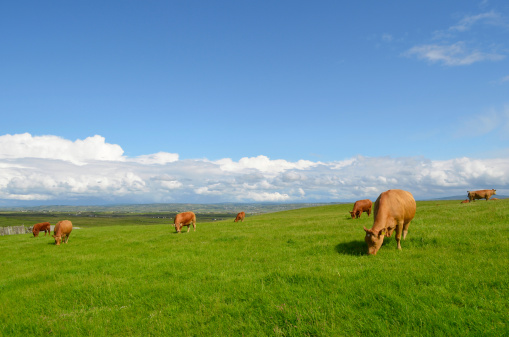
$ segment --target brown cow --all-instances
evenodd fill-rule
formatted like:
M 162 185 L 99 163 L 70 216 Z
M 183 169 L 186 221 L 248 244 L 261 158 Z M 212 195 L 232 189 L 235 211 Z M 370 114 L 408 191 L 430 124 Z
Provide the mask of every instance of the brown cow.
M 36 237 L 38 236 L 40 231 L 44 231 L 45 235 L 47 234 L 51 235 L 51 230 L 50 228 L 51 226 L 49 222 L 45 222 L 41 223 L 38 223 L 33 226 L 32 230 L 34 237 Z
M 500 200 L 497 198 L 493 198 L 489 199 L 495 201 L 496 200 Z
M 368 217 L 370 216 L 372 207 L 372 203 L 371 200 L 367 199 L 362 199 L 364 200 L 359 200 L 354 203 L 353 211 L 350 211 L 351 217 L 352 219 L 356 218 L 360 218 L 361 214 L 365 211 L 368 215 Z
M 466 199 L 462 201 L 460 202 L 462 203 L 469 203 L 469 201 L 470 200 Z
M 490 198 L 492 196 L 496 194 L 496 190 L 494 189 L 490 190 L 483 190 L 471 191 L 467 191 L 467 194 L 470 202 L 474 201 L 477 199 L 486 199 L 487 202 Z
M 59 246 L 62 240 L 65 243 L 67 243 L 71 232 L 72 230 L 72 225 L 71 221 L 67 220 L 63 220 L 61 221 L 60 221 L 55 225 L 53 238 L 54 236 L 55 240 L 55 244 Z
M 414 218 L 416 211 L 416 203 L 411 193 L 409 192 L 397 189 L 393 189 L 381 193 L 375 202 L 374 209 L 374 223 L 371 229 L 364 228 L 366 233 L 365 240 L 368 246 L 368 254 L 376 255 L 382 244 L 385 236 L 390 237 L 395 228 L 396 230 L 397 249 L 401 250 L 401 243 L 400 245 L 401 235 L 405 239 L 407 234 L 410 221 Z
M 184 213 L 180 213 L 175 216 L 174 225 L 177 233 L 180 233 L 183 226 L 187 226 L 188 228 L 187 232 L 189 232 L 191 223 L 193 226 L 194 231 L 196 231 L 196 217 L 194 213 L 192 212 L 182 212 Z
M 243 212 L 239 212 L 236 217 L 234 221 L 234 222 L 238 222 L 240 220 L 242 223 L 245 217 L 245 212 L 241 211 Z

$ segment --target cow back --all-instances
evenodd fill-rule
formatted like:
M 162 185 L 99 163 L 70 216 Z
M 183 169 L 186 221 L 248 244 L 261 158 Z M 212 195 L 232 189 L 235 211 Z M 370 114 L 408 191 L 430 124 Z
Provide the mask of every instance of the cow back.
M 397 189 L 394 189 L 381 193 L 377 199 L 374 206 L 374 219 L 375 217 L 374 228 L 376 224 L 383 225 L 383 228 L 388 227 L 386 221 L 398 221 L 402 220 L 405 222 L 411 221 L 415 215 L 416 211 L 416 203 L 411 193 L 407 191 Z
M 183 225 L 189 224 L 193 222 L 196 222 L 196 217 L 194 213 L 192 212 L 182 212 L 184 213 L 180 213 L 175 216 L 174 224 L 185 224 Z
M 245 217 L 245 212 L 239 212 L 236 217 L 234 221 L 237 222 L 240 220 L 241 220 L 242 222 Z
M 54 231 L 54 235 L 59 236 L 66 235 L 72 232 L 72 225 L 71 221 L 67 220 L 61 220 L 63 221 L 59 221 L 55 226 Z
M 370 209 L 372 206 L 372 201 L 368 199 L 362 199 L 364 200 L 359 200 L 355 202 L 354 207 L 354 213 L 357 209 L 358 210 L 364 211 Z

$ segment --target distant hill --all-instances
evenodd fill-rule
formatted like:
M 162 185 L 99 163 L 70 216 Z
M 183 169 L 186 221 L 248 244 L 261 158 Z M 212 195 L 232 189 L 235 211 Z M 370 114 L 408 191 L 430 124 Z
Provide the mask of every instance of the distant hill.
M 61 205 L 29 206 L 0 207 L 0 212 L 33 212 L 37 213 L 58 212 L 66 212 L 73 213 L 82 212 L 105 213 L 177 213 L 187 211 L 192 211 L 198 214 L 216 214 L 220 213 L 229 214 L 236 214 L 241 211 L 251 214 L 256 214 L 269 213 L 297 209 L 338 204 L 353 203 L 353 201 L 348 202 L 312 203 L 229 203 L 206 204 L 178 203 L 131 204 L 111 205 L 97 205 L 83 206 Z M 418 200 L 465 200 L 467 195 L 458 195 L 440 198 L 420 199 Z M 509 197 L 504 195 L 495 195 L 499 199 L 505 199 Z M 376 197 L 371 200 L 376 200 Z
M 69 206 L 65 205 L 43 206 L 21 207 L 0 207 L 0 211 L 52 212 L 94 212 L 117 213 L 176 213 L 186 211 L 191 211 L 202 214 L 211 213 L 223 213 L 236 214 L 241 211 L 251 214 L 269 213 L 295 209 L 337 204 L 342 203 L 229 203 L 207 204 L 177 203 L 170 204 L 143 204 L 121 205 L 107 205 L 103 206 L 99 205 L 91 206 Z

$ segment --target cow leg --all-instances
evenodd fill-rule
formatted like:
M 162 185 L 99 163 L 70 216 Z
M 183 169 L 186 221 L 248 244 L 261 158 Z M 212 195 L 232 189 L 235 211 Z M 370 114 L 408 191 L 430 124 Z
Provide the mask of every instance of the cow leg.
M 193 231 L 196 231 L 196 223 L 195 222 L 191 223 L 193 224 Z
M 398 223 L 396 227 L 396 233 L 397 249 L 400 250 L 401 250 L 401 243 L 400 243 L 402 235 L 403 229 L 403 223 L 402 221 Z
M 408 234 L 408 229 L 410 222 L 406 223 L 403 226 L 403 240 L 407 239 L 406 238 L 407 232 Z
M 67 234 L 65 238 L 65 241 L 64 241 L 67 245 L 68 241 L 70 234 Z

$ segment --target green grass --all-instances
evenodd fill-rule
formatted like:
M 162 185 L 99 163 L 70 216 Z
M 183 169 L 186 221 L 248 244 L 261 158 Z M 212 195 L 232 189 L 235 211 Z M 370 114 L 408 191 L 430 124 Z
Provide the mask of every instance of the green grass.
M 402 241 L 402 251 L 397 250 L 394 238 L 387 239 L 377 256 L 367 256 L 362 226 L 371 227 L 374 218 L 349 219 L 351 204 L 309 208 L 249 217 L 242 223 L 225 222 L 198 223 L 196 232 L 176 234 L 170 224 L 137 225 L 138 218 L 126 216 L 124 226 L 87 226 L 83 222 L 71 235 L 68 244 L 57 247 L 49 237 L 32 238 L 29 234 L 0 237 L 0 332 L 5 336 L 174 336 L 432 336 L 474 335 L 495 336 L 508 335 L 509 289 L 509 200 L 461 204 L 457 201 L 418 202 L 416 217 L 410 226 L 407 240 Z
M 141 213 L 119 212 L 16 212 L 9 211 L 5 212 L 0 212 L 0 227 L 5 226 L 16 226 L 25 225 L 27 228 L 41 222 L 50 222 L 53 226 L 59 221 L 65 219 L 72 221 L 73 225 L 81 228 L 83 226 L 88 228 L 120 225 L 124 226 L 129 225 L 147 225 L 166 224 L 173 223 L 173 218 L 176 213 L 167 212 L 155 213 Z M 228 213 L 197 213 L 197 222 L 213 222 L 226 219 L 234 221 L 236 214 Z

